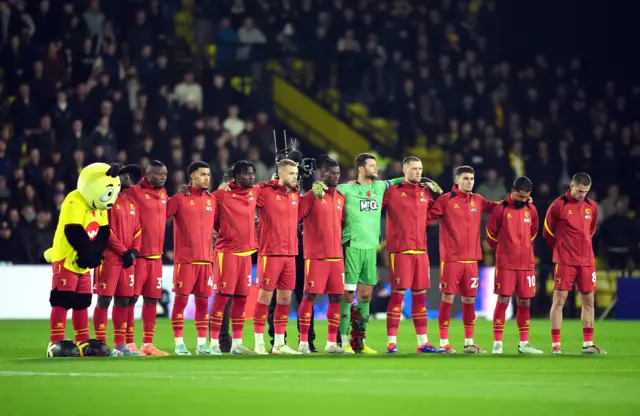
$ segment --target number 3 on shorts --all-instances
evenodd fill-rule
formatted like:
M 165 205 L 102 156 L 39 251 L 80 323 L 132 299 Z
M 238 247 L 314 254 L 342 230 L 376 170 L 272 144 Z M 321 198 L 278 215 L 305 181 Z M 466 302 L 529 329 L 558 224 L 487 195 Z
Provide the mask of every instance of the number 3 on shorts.
M 478 288 L 478 277 L 472 277 L 471 280 L 471 288 Z
M 157 284 L 156 289 L 161 289 L 162 287 L 162 277 L 157 277 Z

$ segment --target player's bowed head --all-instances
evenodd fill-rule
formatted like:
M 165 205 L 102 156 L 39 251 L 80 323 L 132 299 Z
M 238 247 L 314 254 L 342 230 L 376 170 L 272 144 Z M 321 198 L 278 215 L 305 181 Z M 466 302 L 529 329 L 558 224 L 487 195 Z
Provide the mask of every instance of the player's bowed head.
M 586 173 L 581 172 L 574 175 L 571 181 L 570 188 L 571 196 L 578 201 L 581 201 L 585 199 L 590 190 L 592 183 L 590 176 Z
M 517 178 L 514 182 L 512 187 L 510 196 L 517 208 L 521 208 L 528 204 L 531 200 L 531 194 L 533 186 L 532 182 L 527 176 L 522 176 Z

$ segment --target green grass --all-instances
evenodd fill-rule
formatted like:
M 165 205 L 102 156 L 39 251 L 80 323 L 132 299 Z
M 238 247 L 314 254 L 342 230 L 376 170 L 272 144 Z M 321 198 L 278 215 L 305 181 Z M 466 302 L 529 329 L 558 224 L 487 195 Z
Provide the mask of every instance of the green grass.
M 549 354 L 550 342 L 548 321 L 532 321 L 532 344 L 545 350 L 545 355 L 534 357 L 516 355 L 517 327 L 509 321 L 505 333 L 505 355 L 500 357 L 457 355 L 414 355 L 415 338 L 411 321 L 402 321 L 398 347 L 405 353 L 394 356 L 365 356 L 245 357 L 87 358 L 51 360 L 44 358 L 48 332 L 48 321 L 0 321 L 0 414 L 5 415 L 163 415 L 201 414 L 262 415 L 352 414 L 359 415 L 469 414 L 560 415 L 640 415 L 640 323 L 607 321 L 596 326 L 596 340 L 610 353 L 606 356 L 581 357 L 581 331 L 579 321 L 566 321 L 563 328 L 563 357 Z M 371 323 L 368 344 L 382 352 L 386 345 L 385 322 Z M 173 344 L 169 322 L 163 319 L 157 324 L 157 346 L 172 352 Z M 492 346 L 491 322 L 478 321 L 475 340 L 487 350 Z M 461 350 L 462 323 L 453 322 L 450 339 Z M 186 344 L 195 351 L 195 332 L 191 321 L 185 327 Z M 324 347 L 326 322 L 319 322 L 317 346 Z M 437 327 L 434 321 L 430 322 L 432 340 L 437 341 Z M 244 338 L 254 344 L 249 321 Z M 293 325 L 290 334 L 297 334 Z

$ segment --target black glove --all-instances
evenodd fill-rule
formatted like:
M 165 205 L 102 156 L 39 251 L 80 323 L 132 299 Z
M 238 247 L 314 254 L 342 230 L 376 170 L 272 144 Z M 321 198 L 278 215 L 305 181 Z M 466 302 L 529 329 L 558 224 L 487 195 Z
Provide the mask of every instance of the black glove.
M 77 258 L 76 261 L 76 265 L 81 268 L 87 268 L 92 269 L 98 267 L 101 263 L 103 259 L 103 255 L 95 256 L 94 257 L 90 256 L 86 258 L 86 259 L 82 257 L 80 253 L 79 253 Z
M 123 265 L 124 268 L 128 268 L 132 266 L 136 257 L 137 257 L 138 251 L 134 249 L 126 250 L 122 257 Z

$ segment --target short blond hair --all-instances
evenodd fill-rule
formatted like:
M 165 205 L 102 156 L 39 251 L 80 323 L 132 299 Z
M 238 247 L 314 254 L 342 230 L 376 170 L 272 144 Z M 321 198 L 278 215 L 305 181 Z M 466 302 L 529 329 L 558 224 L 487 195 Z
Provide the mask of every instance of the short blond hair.
M 297 167 L 298 165 L 296 162 L 290 159 L 283 159 L 276 163 L 277 169 L 280 169 L 286 166 L 288 166 Z

